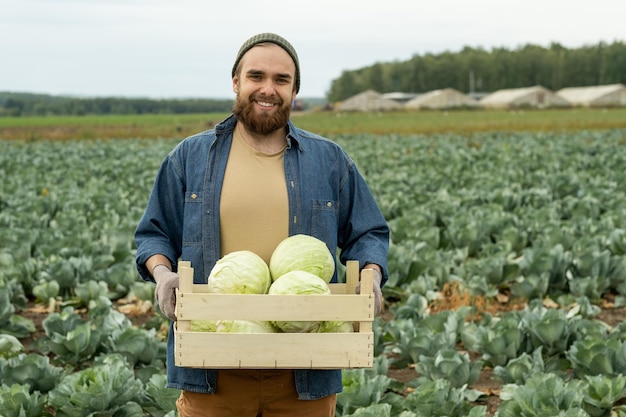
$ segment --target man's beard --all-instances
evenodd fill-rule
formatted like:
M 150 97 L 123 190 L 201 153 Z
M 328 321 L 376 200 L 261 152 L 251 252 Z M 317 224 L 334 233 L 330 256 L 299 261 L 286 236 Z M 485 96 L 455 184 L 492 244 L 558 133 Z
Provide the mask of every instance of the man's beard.
M 268 135 L 286 126 L 290 117 L 291 103 L 285 104 L 283 100 L 279 98 L 266 96 L 259 94 L 252 94 L 248 100 L 242 99 L 238 93 L 233 108 L 233 113 L 239 122 L 243 124 L 250 133 L 263 136 Z M 255 114 L 254 101 L 274 103 L 278 105 L 277 111 L 272 112 L 263 112 L 259 115 Z

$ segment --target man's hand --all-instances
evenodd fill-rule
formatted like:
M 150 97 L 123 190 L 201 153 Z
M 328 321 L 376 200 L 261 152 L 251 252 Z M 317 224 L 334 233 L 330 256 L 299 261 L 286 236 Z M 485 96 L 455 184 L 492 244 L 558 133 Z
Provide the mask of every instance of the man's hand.
M 176 320 L 175 312 L 176 298 L 176 294 L 175 290 L 179 287 L 179 275 L 173 272 L 165 265 L 159 264 L 154 269 L 152 273 L 156 283 L 156 287 L 155 291 L 156 297 L 159 307 L 163 314 L 171 320 Z
M 370 268 L 364 268 L 361 272 L 366 269 L 374 271 L 373 284 L 374 304 L 374 312 L 376 316 L 382 312 L 383 302 L 382 290 L 381 289 L 382 276 L 378 269 Z M 355 292 L 360 295 L 360 290 L 361 284 L 360 279 L 358 284 L 357 284 Z

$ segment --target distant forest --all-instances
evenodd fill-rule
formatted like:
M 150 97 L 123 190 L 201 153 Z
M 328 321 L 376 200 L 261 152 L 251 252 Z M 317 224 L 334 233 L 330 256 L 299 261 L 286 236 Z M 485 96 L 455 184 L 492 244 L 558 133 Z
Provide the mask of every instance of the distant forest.
M 219 99 L 159 99 L 106 97 L 102 98 L 82 98 L 23 93 L 0 92 L 0 116 L 32 116 L 65 115 L 150 114 L 185 114 L 196 113 L 229 112 L 232 108 L 233 100 Z
M 333 81 L 325 99 L 331 103 L 340 101 L 369 89 L 384 93 L 390 92 L 421 93 L 443 88 L 453 88 L 466 93 L 486 93 L 506 88 L 528 87 L 539 85 L 555 91 L 562 88 L 620 83 L 626 84 L 626 43 L 619 41 L 610 44 L 602 42 L 597 44 L 574 49 L 569 49 L 557 43 L 545 47 L 529 44 L 516 49 L 496 48 L 488 51 L 480 48 L 466 47 L 459 52 L 447 52 L 436 54 L 415 55 L 409 60 L 375 64 L 357 70 L 345 71 Z M 108 97 L 100 98 L 82 98 L 11 92 L 0 92 L 0 116 L 84 115 L 123 114 L 170 114 L 228 112 L 232 109 L 232 100 L 220 99 L 157 99 Z M 303 109 L 323 106 L 324 100 L 302 99 L 300 103 Z
M 544 47 L 530 44 L 511 50 L 503 48 L 486 49 L 466 47 L 459 52 L 447 52 L 436 54 L 415 55 L 409 60 L 400 62 L 380 63 L 356 70 L 344 71 L 339 78 L 333 80 L 326 98 L 331 102 L 340 101 L 369 89 L 382 93 L 394 92 L 421 93 L 444 88 L 453 88 L 465 93 L 487 93 L 502 89 L 534 86 L 539 85 L 554 91 L 567 87 L 577 87 L 621 83 L 626 84 L 626 43 L 617 41 L 610 44 L 604 42 L 575 49 L 569 49 L 557 43 Z

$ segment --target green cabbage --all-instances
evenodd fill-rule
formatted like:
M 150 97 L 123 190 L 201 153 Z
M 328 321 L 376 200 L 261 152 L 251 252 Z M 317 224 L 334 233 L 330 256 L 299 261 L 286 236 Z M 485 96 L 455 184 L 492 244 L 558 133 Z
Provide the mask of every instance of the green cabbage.
M 286 273 L 297 270 L 309 272 L 329 283 L 333 276 L 335 269 L 334 258 L 324 242 L 314 237 L 302 234 L 298 234 L 289 237 L 280 242 L 272 254 L 269 265 L 271 276 L 274 281 Z
M 216 320 L 190 320 L 190 331 L 197 332 L 216 332 Z
M 232 252 L 224 256 L 216 262 L 209 275 L 208 280 L 209 291 L 212 293 L 231 294 L 266 294 L 271 283 L 269 267 L 261 257 L 250 251 L 243 251 Z
M 327 321 L 320 324 L 318 331 L 320 333 L 349 333 L 354 332 L 353 322 L 333 321 Z
M 289 295 L 293 294 L 312 295 L 329 295 L 331 292 L 327 283 L 321 278 L 309 272 L 296 270 L 282 275 L 271 284 L 269 291 L 269 295 Z M 293 333 L 317 332 L 323 322 L 317 321 L 272 321 L 273 325 L 277 327 L 284 332 Z
M 240 333 L 274 333 L 278 331 L 269 321 L 236 320 L 219 320 L 216 324 L 215 332 Z

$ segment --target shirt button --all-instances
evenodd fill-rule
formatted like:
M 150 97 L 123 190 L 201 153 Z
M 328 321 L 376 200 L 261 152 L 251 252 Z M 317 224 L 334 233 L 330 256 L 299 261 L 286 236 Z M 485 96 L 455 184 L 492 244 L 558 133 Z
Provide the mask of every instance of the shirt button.
M 197 194 L 193 193 L 191 196 L 192 199 L 196 199 L 197 198 Z
M 328 208 L 332 207 L 332 201 L 331 203 L 330 201 L 326 203 L 327 207 L 330 207 Z

